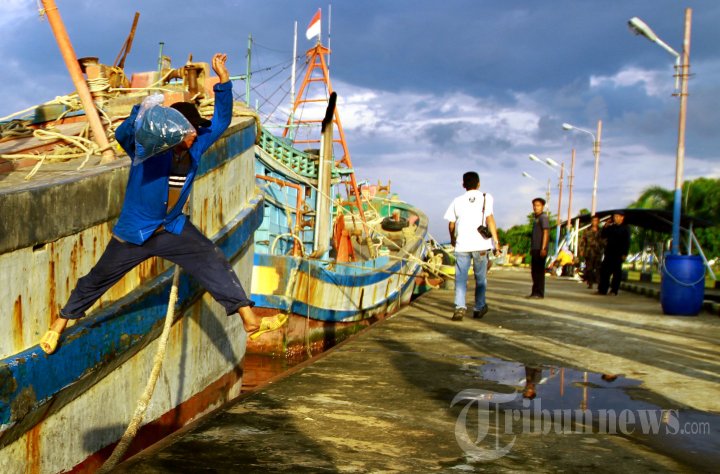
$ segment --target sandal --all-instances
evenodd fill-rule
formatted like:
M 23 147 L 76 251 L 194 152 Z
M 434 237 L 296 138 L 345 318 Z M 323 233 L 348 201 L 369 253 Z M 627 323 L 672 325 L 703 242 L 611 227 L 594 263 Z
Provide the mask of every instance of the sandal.
M 261 336 L 262 334 L 280 329 L 284 325 L 285 325 L 289 318 L 287 314 L 280 314 L 273 317 L 267 318 L 263 318 L 261 321 L 260 326 L 257 330 L 252 332 L 249 336 L 251 340 L 255 340 Z
M 54 353 L 57 347 L 60 334 L 56 331 L 52 330 L 48 330 L 43 336 L 40 341 L 39 345 L 46 354 L 50 354 Z

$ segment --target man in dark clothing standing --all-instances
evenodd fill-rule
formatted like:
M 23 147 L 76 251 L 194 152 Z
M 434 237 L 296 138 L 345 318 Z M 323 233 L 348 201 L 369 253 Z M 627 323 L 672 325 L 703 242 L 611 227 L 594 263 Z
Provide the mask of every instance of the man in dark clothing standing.
M 606 242 L 603 261 L 601 266 L 600 277 L 600 281 L 598 287 L 598 294 L 607 295 L 610 288 L 610 294 L 617 295 L 618 293 L 622 276 L 622 264 L 625 260 L 629 251 L 630 241 L 630 231 L 628 226 L 624 224 L 624 212 L 620 210 L 613 213 L 613 223 L 603 227 L 601 235 Z M 612 283 L 609 282 L 612 275 Z
M 585 259 L 584 279 L 591 290 L 594 284 L 598 283 L 599 274 L 603 252 L 604 244 L 599 226 L 599 218 L 596 214 L 591 217 L 591 227 L 584 232 L 579 245 L 579 255 Z
M 545 282 L 545 267 L 549 237 L 549 220 L 547 215 L 543 212 L 545 204 L 545 200 L 540 197 L 533 199 L 532 203 L 534 215 L 534 220 L 531 243 L 531 274 L 533 283 L 531 293 L 527 298 L 533 298 L 540 299 L 544 298 Z

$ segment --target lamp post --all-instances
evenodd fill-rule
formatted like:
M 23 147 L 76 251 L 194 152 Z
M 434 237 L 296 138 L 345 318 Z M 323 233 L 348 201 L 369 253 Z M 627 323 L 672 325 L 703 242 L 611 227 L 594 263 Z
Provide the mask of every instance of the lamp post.
M 556 254 L 559 250 L 559 243 L 561 223 L 561 209 L 562 193 L 563 185 L 564 167 L 564 163 L 560 164 L 550 158 L 546 158 L 545 162 L 554 168 L 560 168 L 559 175 L 559 180 L 558 187 L 559 191 L 558 206 L 557 220 L 556 231 Z
M 629 20 L 628 24 L 632 32 L 645 37 L 660 46 L 676 58 L 675 66 L 677 70 L 676 75 L 682 81 L 679 94 L 680 100 L 677 152 L 676 158 L 675 189 L 673 211 L 672 242 L 671 254 L 675 255 L 679 254 L 682 189 L 685 146 L 685 129 L 688 88 L 690 43 L 692 10 L 688 7 L 685 11 L 685 18 L 683 48 L 682 54 L 678 53 L 659 38 L 648 25 L 635 16 Z
M 589 131 L 575 126 L 568 123 L 563 123 L 562 128 L 567 131 L 571 130 L 575 130 L 589 134 L 593 139 L 594 170 L 593 187 L 591 206 L 591 215 L 596 214 L 597 190 L 598 184 L 599 164 L 602 127 L 602 121 L 598 119 L 597 130 L 597 135 L 596 135 Z
M 568 192 L 569 196 L 568 211 L 568 216 L 566 226 L 568 230 L 571 228 L 572 206 L 573 188 L 574 174 L 575 154 L 575 150 L 573 147 L 571 154 L 571 164 L 568 177 Z
M 572 215 L 572 208 L 573 188 L 574 176 L 575 154 L 575 149 L 573 148 L 571 152 L 571 163 L 568 178 L 568 214 L 566 226 L 566 232 L 570 234 L 572 227 L 571 221 Z M 572 243 L 573 251 L 577 252 L 577 233 L 572 240 L 571 238 Z
M 560 168 L 559 175 L 559 180 L 558 187 L 559 191 L 558 198 L 558 207 L 556 231 L 555 248 L 556 254 L 559 249 L 560 227 L 563 183 L 564 171 L 564 163 L 561 165 L 550 158 L 546 158 L 544 161 L 533 154 L 529 154 L 529 160 L 535 161 L 544 165 L 554 172 L 558 166 Z

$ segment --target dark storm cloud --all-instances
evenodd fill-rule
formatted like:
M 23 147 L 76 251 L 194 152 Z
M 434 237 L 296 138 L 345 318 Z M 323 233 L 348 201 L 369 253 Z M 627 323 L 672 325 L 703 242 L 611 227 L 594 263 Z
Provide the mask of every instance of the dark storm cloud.
M 393 179 L 407 200 L 440 214 L 450 198 L 458 192 L 459 169 L 481 167 L 502 211 L 498 216 L 501 226 L 524 220 L 530 196 L 542 191 L 549 172 L 527 161 L 528 152 L 568 161 L 571 146 L 577 149 L 576 179 L 577 207 L 588 207 L 593 165 L 591 138 L 583 133 L 561 131 L 561 123 L 568 122 L 593 131 L 599 118 L 604 122 L 599 201 L 603 207 L 626 204 L 612 201 L 652 183 L 671 186 L 677 133 L 678 104 L 672 93 L 672 58 L 659 47 L 629 33 L 625 22 L 632 16 L 642 17 L 671 47 L 681 48 L 684 7 L 694 8 L 687 138 L 687 173 L 718 173 L 720 106 L 720 2 L 713 0 L 550 0 L 476 1 L 397 0 L 332 3 L 331 78 L 343 104 L 342 115 L 355 166 L 364 178 Z M 253 69 L 258 70 L 291 59 L 293 21 L 298 20 L 298 53 L 301 57 L 312 43 L 303 38 L 306 25 L 317 7 L 322 7 L 324 20 L 328 17 L 327 2 L 316 3 L 293 0 L 215 0 L 201 5 L 167 0 L 57 0 L 78 56 L 99 56 L 103 63 L 112 64 L 128 33 L 135 10 L 142 12 L 134 43 L 126 62 L 128 72 L 155 69 L 161 41 L 176 68 L 192 53 L 195 60 L 208 60 L 215 51 L 228 52 L 231 74 L 245 74 L 248 34 L 253 33 Z M 3 39 L 0 50 L 4 76 L 0 86 L 5 114 L 73 90 L 47 23 L 33 13 L 35 1 L 10 3 L 24 14 L 1 20 Z M 264 83 L 274 72 L 257 72 L 252 85 Z M 524 169 L 539 177 L 539 187 L 519 175 Z M 431 203 L 421 191 L 433 188 Z M 244 84 L 236 83 L 235 92 L 243 94 Z M 263 101 L 259 90 L 251 96 Z
M 472 141 L 470 148 L 470 150 L 487 155 L 495 155 L 499 152 L 503 152 L 512 148 L 513 144 L 510 140 L 495 136 L 486 136 Z
M 429 125 L 423 128 L 423 132 L 422 134 L 426 140 L 430 142 L 431 145 L 439 147 L 452 147 L 455 140 L 458 136 L 462 136 L 465 128 L 463 122 L 454 122 L 450 123 L 445 123 Z

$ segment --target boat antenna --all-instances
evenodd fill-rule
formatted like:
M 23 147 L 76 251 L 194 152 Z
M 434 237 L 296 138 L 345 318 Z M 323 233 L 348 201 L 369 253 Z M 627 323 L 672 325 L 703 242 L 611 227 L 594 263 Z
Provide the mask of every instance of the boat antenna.
M 135 34 L 140 14 L 139 12 L 135 12 L 134 19 L 131 28 L 130 32 L 119 53 L 114 63 L 114 66 L 124 70 L 124 65 L 126 57 L 130 53 L 134 39 Z
M 331 49 L 331 20 L 332 12 L 331 8 L 332 6 L 330 2 L 328 5 L 328 32 L 327 39 L 328 49 L 332 50 Z M 331 55 L 328 55 L 328 70 L 330 69 Z
M 158 73 L 159 77 L 162 73 L 163 61 L 163 54 L 164 42 L 160 41 L 162 42 L 159 42 L 159 47 L 158 66 L 157 64 L 158 69 Z
M 292 130 L 294 120 L 294 116 L 295 108 L 294 110 L 295 98 L 296 76 L 297 47 L 297 20 L 294 24 L 293 49 L 292 65 L 291 74 L 291 101 L 289 121 L 288 125 L 290 128 L 290 135 L 291 139 L 294 139 L 294 134 Z
M 246 88 L 246 103 L 249 108 L 250 106 L 250 92 L 251 68 L 251 58 L 252 38 L 252 34 L 250 33 L 248 38 L 247 61 L 247 71 L 245 80 Z

